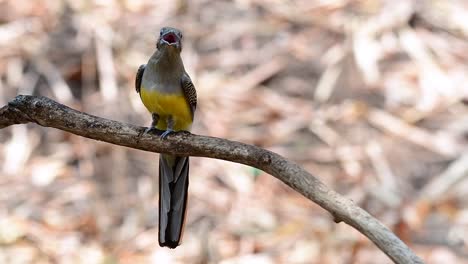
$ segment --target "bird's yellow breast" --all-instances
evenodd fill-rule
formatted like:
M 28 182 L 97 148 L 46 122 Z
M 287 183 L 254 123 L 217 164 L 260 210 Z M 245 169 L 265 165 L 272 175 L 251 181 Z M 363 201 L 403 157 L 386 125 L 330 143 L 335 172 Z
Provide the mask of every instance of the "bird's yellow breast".
M 193 122 L 192 117 L 191 110 L 184 95 L 185 94 L 172 94 L 162 93 L 156 90 L 152 90 L 146 89 L 141 85 L 140 95 L 143 103 L 148 110 L 152 113 L 158 114 L 160 118 L 156 128 L 163 130 L 167 130 L 167 123 L 166 121 L 169 116 L 172 116 L 174 123 L 174 131 L 183 130 L 189 130 L 192 123 Z

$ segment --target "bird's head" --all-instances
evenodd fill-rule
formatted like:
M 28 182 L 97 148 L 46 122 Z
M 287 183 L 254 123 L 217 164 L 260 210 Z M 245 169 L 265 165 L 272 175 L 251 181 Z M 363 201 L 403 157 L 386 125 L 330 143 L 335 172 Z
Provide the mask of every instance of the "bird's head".
M 170 52 L 176 51 L 180 53 L 182 49 L 182 33 L 177 29 L 169 27 L 163 27 L 160 31 L 160 35 L 157 44 L 157 49 L 161 51 L 167 50 L 168 51 L 172 51 Z

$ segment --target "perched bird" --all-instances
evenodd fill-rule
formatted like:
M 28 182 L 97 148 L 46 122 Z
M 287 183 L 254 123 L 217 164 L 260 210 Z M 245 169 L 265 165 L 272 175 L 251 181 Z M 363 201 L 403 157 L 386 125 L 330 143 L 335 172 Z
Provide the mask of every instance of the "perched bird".
M 166 131 L 160 137 L 164 139 L 171 131 L 190 130 L 193 121 L 197 103 L 197 97 L 195 88 L 189 76 L 186 72 L 180 55 L 182 48 L 182 34 L 178 29 L 164 26 L 161 30 L 156 46 L 157 50 L 153 54 L 146 65 L 141 65 L 137 72 L 135 85 L 143 103 L 152 115 L 152 123 L 148 130 L 155 128 Z M 165 247 L 174 248 L 178 246 L 181 238 L 187 202 L 187 195 L 189 180 L 189 157 L 184 157 L 165 154 L 161 154 L 159 160 L 159 245 Z

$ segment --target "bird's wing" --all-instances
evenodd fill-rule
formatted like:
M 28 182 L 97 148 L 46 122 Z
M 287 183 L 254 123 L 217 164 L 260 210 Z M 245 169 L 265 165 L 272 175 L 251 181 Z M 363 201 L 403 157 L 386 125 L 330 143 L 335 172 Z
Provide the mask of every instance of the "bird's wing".
M 146 66 L 145 64 L 141 65 L 140 66 L 137 72 L 135 82 L 135 86 L 137 93 L 140 93 L 141 85 L 142 80 L 144 71 Z
M 194 113 L 196 109 L 197 103 L 197 95 L 196 90 L 188 74 L 184 73 L 182 77 L 181 83 L 184 94 L 187 101 L 188 102 L 191 109 L 192 118 L 193 120 Z

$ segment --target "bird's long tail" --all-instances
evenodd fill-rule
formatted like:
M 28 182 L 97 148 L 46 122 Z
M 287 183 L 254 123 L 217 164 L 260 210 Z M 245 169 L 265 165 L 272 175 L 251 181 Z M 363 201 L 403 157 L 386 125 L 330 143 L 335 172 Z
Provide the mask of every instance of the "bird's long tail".
M 170 248 L 174 248 L 178 246 L 181 239 L 185 216 L 187 200 L 187 195 L 189 180 L 188 176 L 189 170 L 189 158 L 162 154 L 159 160 L 159 243 L 161 247 L 165 246 Z

